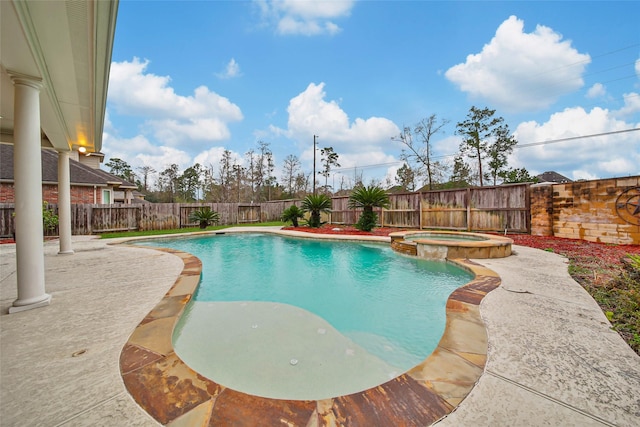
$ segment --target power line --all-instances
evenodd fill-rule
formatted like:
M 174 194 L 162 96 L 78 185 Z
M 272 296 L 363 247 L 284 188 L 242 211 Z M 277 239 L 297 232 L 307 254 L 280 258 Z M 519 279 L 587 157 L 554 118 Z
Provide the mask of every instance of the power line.
M 587 59 L 564 65 L 555 68 L 544 70 L 534 74 L 534 76 L 541 75 L 557 71 L 563 69 L 572 67 L 578 65 L 587 64 L 591 63 L 593 59 L 604 57 L 610 55 L 639 46 L 640 43 L 636 43 L 631 45 L 611 51 L 600 54 L 593 56 L 591 56 Z
M 538 142 L 523 144 L 518 144 L 513 148 L 525 148 L 533 146 L 545 145 L 555 143 L 588 138 L 618 134 L 637 131 L 640 131 L 640 128 L 632 128 L 628 129 L 616 131 L 612 131 L 603 133 L 563 138 Z
M 541 141 L 523 144 L 518 143 L 514 148 L 526 148 L 530 147 L 557 143 L 581 139 L 583 139 L 613 135 L 631 132 L 640 131 L 640 128 L 631 128 L 622 130 L 612 131 L 602 133 L 585 135 Z M 358 169 L 367 169 L 398 165 L 405 163 L 402 161 L 397 161 L 393 162 L 390 162 L 366 165 L 333 169 L 334 172 L 341 171 L 348 171 Z M 450 154 L 435 156 L 431 159 L 438 159 L 442 158 L 455 157 L 457 153 L 455 154 Z

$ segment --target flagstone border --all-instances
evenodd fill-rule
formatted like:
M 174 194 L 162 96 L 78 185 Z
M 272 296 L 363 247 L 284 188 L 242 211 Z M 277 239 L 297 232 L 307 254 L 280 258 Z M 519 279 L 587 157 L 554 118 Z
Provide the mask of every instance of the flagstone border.
M 480 315 L 479 306 L 484 296 L 500 285 L 501 280 L 495 272 L 467 259 L 450 260 L 474 274 L 474 280 L 455 290 L 449 297 L 446 306 L 446 328 L 435 351 L 421 363 L 407 372 L 383 384 L 358 393 L 321 400 L 288 400 L 263 398 L 233 390 L 204 377 L 187 366 L 174 352 L 172 341 L 173 330 L 200 282 L 202 267 L 201 261 L 191 254 L 167 248 L 152 248 L 181 257 L 185 266 L 172 287 L 136 328 L 123 348 L 120 358 L 120 370 L 125 386 L 135 401 L 159 423 L 172 427 L 192 426 L 261 425 L 327 426 L 338 425 L 388 425 L 423 426 L 431 424 L 450 413 L 468 394 L 482 375 L 487 357 L 487 337 L 485 325 Z

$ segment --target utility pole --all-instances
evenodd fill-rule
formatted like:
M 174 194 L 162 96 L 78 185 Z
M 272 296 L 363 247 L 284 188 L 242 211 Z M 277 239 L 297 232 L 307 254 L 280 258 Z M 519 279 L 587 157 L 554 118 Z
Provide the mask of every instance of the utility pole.
M 316 139 L 317 137 L 314 133 L 313 138 L 313 178 L 312 176 L 313 184 L 313 193 L 315 196 L 316 192 Z

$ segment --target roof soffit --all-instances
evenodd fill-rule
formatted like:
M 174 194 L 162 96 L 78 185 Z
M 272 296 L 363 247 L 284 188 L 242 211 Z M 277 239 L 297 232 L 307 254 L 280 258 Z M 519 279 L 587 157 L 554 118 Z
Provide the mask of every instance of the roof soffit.
M 7 93 L 5 71 L 9 70 L 42 78 L 44 85 L 41 95 L 41 123 L 43 131 L 56 149 L 69 150 L 81 145 L 91 151 L 101 151 L 103 125 L 109 72 L 117 11 L 117 1 L 2 1 L 2 37 L 3 93 Z M 5 39 L 20 39 L 15 48 L 5 51 Z M 11 15 L 21 24 L 4 29 L 5 21 L 11 21 Z M 11 108 L 11 122 L 13 106 L 2 100 L 3 117 L 10 117 L 3 113 Z M 2 127 L 6 128 L 7 124 L 3 122 Z

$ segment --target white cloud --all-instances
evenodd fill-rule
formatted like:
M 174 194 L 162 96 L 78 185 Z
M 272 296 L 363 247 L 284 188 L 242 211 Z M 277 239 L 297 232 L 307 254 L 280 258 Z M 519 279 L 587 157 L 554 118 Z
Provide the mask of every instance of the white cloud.
M 582 75 L 586 66 L 590 61 L 590 55 L 580 53 L 571 46 L 571 41 L 562 41 L 562 36 L 546 26 L 538 25 L 533 33 L 524 33 L 524 22 L 512 15 L 499 26 L 493 39 L 485 45 L 480 53 L 468 55 L 465 63 L 457 64 L 446 71 L 445 77 L 473 97 L 485 100 L 495 107 L 511 111 L 533 111 L 545 108 L 554 103 L 561 95 L 575 91 L 584 85 Z
M 555 171 L 574 179 L 635 175 L 640 173 L 640 132 L 627 132 L 604 136 L 592 137 L 562 142 L 544 144 L 516 149 L 509 163 L 515 167 L 526 167 L 533 175 L 547 171 Z M 609 110 L 594 107 L 589 113 L 579 106 L 553 114 L 547 122 L 540 124 L 534 121 L 519 124 L 514 133 L 520 145 L 549 141 L 560 139 L 614 132 L 633 128 L 638 126 L 615 118 Z
M 587 92 L 586 97 L 589 98 L 595 98 L 602 97 L 607 94 L 606 93 L 606 88 L 600 83 L 595 83 Z
M 110 76 L 108 102 L 119 115 L 145 117 L 145 130 L 149 129 L 162 143 L 173 145 L 197 141 L 221 141 L 229 138 L 230 134 L 228 123 L 242 120 L 243 116 L 239 107 L 223 97 L 211 91 L 205 86 L 196 87 L 192 96 L 177 95 L 170 85 L 170 78 L 166 76 L 159 76 L 146 72 L 149 60 L 141 61 L 135 57 L 131 62 L 125 61 L 112 63 Z
M 624 105 L 621 109 L 614 112 L 617 117 L 625 117 L 640 112 L 640 94 L 631 92 L 633 93 L 623 93 Z
M 357 118 L 351 124 L 348 116 L 336 101 L 325 101 L 324 83 L 316 84 L 310 83 L 306 90 L 290 100 L 287 110 L 289 115 L 287 136 L 295 140 L 311 139 L 314 134 L 319 135 L 322 146 L 333 146 L 337 153 L 338 148 L 344 152 L 362 153 L 372 149 L 382 151 L 383 146 L 389 143 L 391 137 L 400 133 L 399 129 L 391 120 L 379 117 Z
M 201 165 L 206 167 L 213 166 L 214 173 L 217 173 L 220 163 L 225 151 L 225 147 L 214 147 L 202 152 L 195 156 L 193 163 L 198 163 Z M 231 151 L 231 156 L 232 157 L 234 164 L 244 165 L 244 158 L 240 154 Z
M 319 149 L 331 146 L 338 155 L 341 169 L 383 164 L 398 161 L 392 153 L 399 151 L 398 147 L 391 141 L 391 137 L 398 135 L 400 130 L 391 120 L 380 117 L 357 118 L 351 122 L 346 113 L 335 100 L 326 100 L 325 83 L 316 84 L 311 83 L 304 91 L 291 99 L 287 110 L 289 115 L 287 129 L 270 126 L 269 130 L 273 136 L 284 137 L 297 142 L 300 150 L 299 158 L 303 163 L 303 168 L 309 171 L 313 158 L 313 135 L 317 135 L 317 166 L 321 165 Z M 345 177 L 352 180 L 354 171 L 345 172 Z M 367 173 L 373 173 L 372 169 L 367 169 Z
M 191 156 L 187 152 L 171 147 L 153 145 L 144 135 L 137 135 L 132 138 L 119 138 L 105 132 L 103 136 L 103 151 L 107 160 L 113 158 L 120 158 L 127 162 L 132 168 L 134 173 L 138 174 L 138 168 L 142 166 L 151 166 L 159 173 L 171 164 L 177 164 L 180 170 L 192 166 Z
M 325 34 L 334 35 L 342 30 L 333 20 L 348 16 L 355 2 L 351 0 L 313 1 L 287 0 L 260 0 L 255 2 L 259 7 L 265 20 L 274 23 L 277 33 L 284 35 L 302 35 L 311 36 Z
M 159 173 L 161 172 L 169 166 L 173 164 L 177 164 L 180 171 L 182 171 L 189 167 L 193 166 L 192 157 L 184 151 L 171 147 L 161 146 L 159 147 L 154 147 L 153 153 L 147 154 L 138 154 L 135 158 L 140 160 L 143 165 L 150 165 Z
M 224 72 L 216 73 L 216 77 L 223 79 L 229 79 L 241 76 L 240 67 L 233 57 L 226 66 Z
M 151 120 L 147 122 L 154 130 L 154 134 L 157 139 L 171 146 L 189 145 L 190 141 L 221 141 L 230 138 L 230 133 L 225 123 L 217 118 L 193 118 L 195 119 L 178 120 L 172 119 L 158 120 Z
M 640 76 L 640 58 L 638 58 L 635 63 L 635 71 L 639 78 Z

